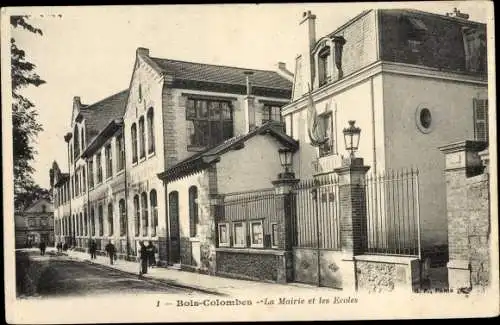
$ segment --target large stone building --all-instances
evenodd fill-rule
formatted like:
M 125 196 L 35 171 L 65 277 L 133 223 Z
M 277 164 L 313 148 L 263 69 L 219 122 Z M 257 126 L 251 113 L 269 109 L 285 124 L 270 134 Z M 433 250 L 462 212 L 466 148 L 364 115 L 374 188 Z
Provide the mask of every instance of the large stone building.
M 365 10 L 328 35 L 316 38 L 316 16 L 310 12 L 305 12 L 301 23 L 303 51 L 296 59 L 295 76 L 292 102 L 281 109 L 287 133 L 300 142 L 300 149 L 294 156 L 294 168 L 299 178 L 307 178 L 317 173 L 326 173 L 341 165 L 344 143 L 342 129 L 353 119 L 362 130 L 358 153 L 371 168 L 372 173 L 379 174 L 392 170 L 419 168 L 421 237 L 423 248 L 428 251 L 440 247 L 447 249 L 447 229 L 444 163 L 439 146 L 464 139 L 488 140 L 487 103 L 488 96 L 486 52 L 486 25 L 468 20 L 468 16 L 458 11 L 443 16 L 414 10 Z M 309 89 L 319 119 L 325 123 L 328 142 L 321 146 L 312 146 L 308 132 Z
M 180 236 L 196 242 L 196 225 L 189 225 L 188 214 L 183 211 L 169 222 L 166 204 L 168 200 L 163 181 L 157 175 L 191 157 L 200 154 L 230 139 L 247 134 L 271 121 L 281 121 L 280 107 L 288 103 L 291 96 L 292 75 L 283 64 L 279 64 L 277 71 L 253 70 L 164 59 L 151 57 L 148 49 L 138 48 L 129 89 L 90 105 L 81 104 L 79 96 L 74 98 L 71 131 L 65 137 L 68 147 L 69 174 L 58 172 L 53 182 L 56 201 L 56 223 L 58 239 L 70 243 L 80 249 L 85 249 L 90 238 L 95 239 L 100 251 L 108 241 L 113 240 L 121 257 L 137 256 L 138 241 L 149 240 L 157 246 L 161 262 L 180 263 L 181 250 L 186 250 Z M 180 207 L 187 206 L 197 195 L 198 190 L 190 181 L 176 185 Z M 56 163 L 53 168 L 59 170 Z
M 39 199 L 22 211 L 23 212 L 15 212 L 15 248 L 34 247 L 43 241 L 48 246 L 52 246 L 54 243 L 54 215 L 53 204 L 49 201 L 45 199 Z

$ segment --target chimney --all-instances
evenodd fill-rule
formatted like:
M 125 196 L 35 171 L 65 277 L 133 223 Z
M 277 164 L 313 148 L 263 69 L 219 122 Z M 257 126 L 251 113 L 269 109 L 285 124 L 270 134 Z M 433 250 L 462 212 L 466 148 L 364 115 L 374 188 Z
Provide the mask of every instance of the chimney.
M 278 62 L 277 65 L 277 72 L 283 77 L 293 82 L 294 75 L 293 74 L 293 73 L 288 70 L 285 62 Z
M 469 19 L 469 14 L 464 13 L 460 12 L 461 11 L 456 8 L 454 8 L 453 12 L 449 13 L 446 13 L 446 16 L 462 19 L 467 20 Z
M 77 106 L 79 109 L 81 106 L 81 98 L 78 96 L 74 96 L 73 100 L 73 104 Z
M 253 71 L 245 71 L 244 73 L 246 77 L 246 84 L 247 94 L 244 99 L 245 124 L 245 133 L 247 133 L 254 129 L 256 125 L 255 111 L 254 98 L 252 94 L 251 76 L 253 75 Z
M 306 76 L 305 81 L 307 88 L 307 84 L 313 85 L 314 75 L 314 62 L 312 57 L 311 52 L 314 47 L 316 43 L 316 16 L 309 11 L 303 13 L 301 22 L 300 23 L 303 32 L 302 37 L 305 42 L 303 53 L 304 70 L 303 75 Z
M 140 47 L 138 47 L 136 51 L 136 55 L 139 56 L 144 56 L 148 57 L 149 55 L 149 49 Z

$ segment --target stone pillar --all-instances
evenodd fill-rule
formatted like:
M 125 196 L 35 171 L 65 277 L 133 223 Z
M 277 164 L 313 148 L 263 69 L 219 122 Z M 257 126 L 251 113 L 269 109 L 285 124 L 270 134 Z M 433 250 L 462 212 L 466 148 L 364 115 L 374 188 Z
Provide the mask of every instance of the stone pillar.
M 467 288 L 471 287 L 471 283 L 470 278 L 471 276 L 469 254 L 470 256 L 469 245 L 470 226 L 469 217 L 469 208 L 467 200 L 468 192 L 467 178 L 481 174 L 484 168 L 483 163 L 478 153 L 486 148 L 486 143 L 482 142 L 468 140 L 450 144 L 439 148 L 445 154 L 445 172 L 447 204 L 449 259 L 448 266 L 448 283 L 450 288 Z
M 278 247 L 284 251 L 281 262 L 277 271 L 277 283 L 285 283 L 293 281 L 293 253 L 292 249 L 293 245 L 293 232 L 297 227 L 297 222 L 294 206 L 295 204 L 293 192 L 294 185 L 300 181 L 291 173 L 282 173 L 278 179 L 272 182 L 275 188 L 276 200 L 276 204 L 282 204 L 283 208 L 283 212 L 278 223 Z
M 255 97 L 251 95 L 247 95 L 244 99 L 245 124 L 245 133 L 247 133 L 254 129 L 256 125 L 256 121 L 255 102 L 254 104 Z
M 363 254 L 366 250 L 367 240 L 366 190 L 364 184 L 365 176 L 370 167 L 364 165 L 363 158 L 351 158 L 343 161 L 341 167 L 333 170 L 339 176 L 340 221 L 340 236 L 342 252 L 342 289 L 349 291 L 353 291 L 357 290 L 355 255 Z

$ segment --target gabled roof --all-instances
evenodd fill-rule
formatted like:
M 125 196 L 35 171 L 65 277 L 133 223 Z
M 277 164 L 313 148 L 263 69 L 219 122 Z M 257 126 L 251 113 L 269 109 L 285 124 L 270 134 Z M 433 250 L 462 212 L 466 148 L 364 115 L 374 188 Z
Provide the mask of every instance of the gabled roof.
M 173 79 L 205 82 L 246 86 L 246 80 L 245 71 L 252 71 L 251 82 L 253 87 L 258 87 L 276 89 L 291 90 L 293 83 L 282 76 L 277 72 L 268 70 L 259 70 L 236 67 L 217 65 L 189 62 L 167 59 L 156 58 L 150 57 L 165 73 L 173 76 Z
M 278 122 L 269 122 L 245 134 L 231 138 L 214 147 L 209 148 L 190 157 L 172 166 L 162 173 L 158 174 L 158 177 L 163 180 L 171 181 L 207 168 L 220 160 L 220 156 L 229 151 L 241 149 L 244 147 L 244 142 L 257 135 L 262 135 L 266 134 L 274 137 L 286 147 L 293 151 L 297 150 L 299 145 L 298 142 L 286 134 L 283 130 L 283 125 Z
M 80 113 L 85 119 L 86 127 L 86 144 L 90 143 L 112 120 L 118 119 L 123 117 L 125 111 L 128 92 L 128 90 L 124 90 L 111 96 L 110 96 L 95 103 L 81 108 Z

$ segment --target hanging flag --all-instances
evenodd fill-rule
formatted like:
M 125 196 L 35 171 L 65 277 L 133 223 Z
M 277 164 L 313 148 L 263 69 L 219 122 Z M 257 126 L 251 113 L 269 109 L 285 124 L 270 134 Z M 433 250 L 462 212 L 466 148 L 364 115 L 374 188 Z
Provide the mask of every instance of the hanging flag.
M 309 83 L 308 86 L 309 89 L 307 115 L 308 127 L 308 133 L 310 141 L 312 145 L 317 147 L 325 144 L 328 140 L 326 133 L 326 129 L 324 123 L 319 119 L 314 103 L 312 96 L 312 92 Z

